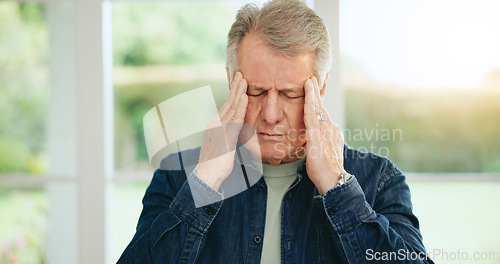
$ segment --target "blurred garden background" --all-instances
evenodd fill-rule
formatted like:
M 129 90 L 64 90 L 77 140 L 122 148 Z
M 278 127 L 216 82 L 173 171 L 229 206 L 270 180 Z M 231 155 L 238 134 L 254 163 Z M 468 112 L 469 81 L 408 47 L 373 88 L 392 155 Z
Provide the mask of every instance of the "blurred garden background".
M 342 38 L 351 34 L 350 25 L 341 19 L 341 57 L 334 60 L 341 65 L 341 76 L 329 76 L 341 79 L 341 87 L 345 88 L 346 140 L 351 147 L 387 156 L 403 171 L 428 177 L 450 174 L 467 177 L 474 175 L 500 175 L 500 60 L 485 72 L 480 82 L 452 87 L 412 85 L 378 79 L 363 62 L 342 52 Z M 114 123 L 115 172 L 119 173 L 152 172 L 145 144 L 142 123 L 145 113 L 154 106 L 180 93 L 210 84 L 218 107 L 222 105 L 228 93 L 224 62 L 226 35 L 239 5 L 212 3 L 182 3 L 173 1 L 164 3 L 113 2 L 113 43 Z M 44 263 L 44 247 L 47 213 L 49 206 L 44 186 L 15 186 L 1 183 L 2 175 L 25 174 L 29 177 L 44 177 L 50 167 L 47 161 L 46 138 L 47 99 L 49 95 L 49 62 L 47 22 L 43 3 L 1 1 L 0 6 L 0 263 Z M 431 248 L 500 251 L 500 230 L 493 220 L 500 218 L 500 209 L 493 205 L 500 201 L 500 186 L 498 178 L 491 182 L 445 182 L 415 182 L 411 185 L 416 211 L 421 220 L 425 244 Z M 121 183 L 116 185 L 114 196 L 115 231 L 113 253 L 117 258 L 132 236 L 141 207 L 140 200 L 150 179 L 146 178 L 140 183 Z M 475 232 L 459 232 L 463 227 L 474 222 Z M 354 8 L 345 3 L 340 12 Z M 440 222 L 440 219 L 451 219 L 456 222 Z M 495 261 L 478 263 L 500 263 L 499 259 Z M 494 26 L 500 33 L 500 23 Z

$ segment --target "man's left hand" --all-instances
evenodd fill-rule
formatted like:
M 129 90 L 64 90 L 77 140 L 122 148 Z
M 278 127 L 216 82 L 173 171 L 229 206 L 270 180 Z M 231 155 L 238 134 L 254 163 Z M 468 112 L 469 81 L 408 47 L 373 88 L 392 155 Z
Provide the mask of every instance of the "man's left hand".
M 311 180 L 316 186 L 320 195 L 337 185 L 343 171 L 343 152 L 344 144 L 343 135 L 341 131 L 331 120 L 326 110 L 322 105 L 320 92 L 317 78 L 314 76 L 305 82 L 304 88 L 305 92 L 304 121 L 306 128 L 306 142 L 305 146 L 306 154 L 306 166 L 308 175 Z

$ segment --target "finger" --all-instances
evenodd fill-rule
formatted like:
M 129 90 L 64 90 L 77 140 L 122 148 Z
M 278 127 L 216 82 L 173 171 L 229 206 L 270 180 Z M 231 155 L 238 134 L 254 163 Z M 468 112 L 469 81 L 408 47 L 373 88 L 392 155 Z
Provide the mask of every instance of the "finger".
M 319 84 L 317 79 L 316 76 L 314 76 L 311 78 L 313 81 L 315 96 L 315 98 L 318 104 L 321 105 L 322 105 L 322 100 L 319 88 Z
M 227 142 L 232 149 L 236 146 L 236 142 L 237 142 L 240 131 L 244 122 L 244 118 L 246 114 L 246 111 L 248 100 L 246 93 L 247 81 L 243 79 L 237 85 L 232 88 L 236 90 L 234 99 L 233 100 L 231 108 L 226 115 L 227 120 L 225 124 L 227 124 L 226 128 L 227 134 Z
M 242 92 L 238 94 L 240 98 L 238 101 L 238 104 L 236 110 L 234 114 L 233 122 L 239 123 L 243 123 L 245 118 L 247 109 L 248 101 L 248 97 L 246 93 L 246 80 L 241 81 L 242 87 L 239 87 L 239 89 L 244 92 Z
M 246 94 L 247 88 L 247 82 L 245 79 L 241 79 L 236 87 L 233 87 L 236 89 L 235 94 L 233 101 L 233 108 L 234 110 L 238 109 L 240 104 L 240 100 L 242 99 L 242 94 Z
M 235 89 L 239 84 L 242 78 L 242 74 L 239 72 L 237 72 L 234 77 L 230 87 L 231 87 L 228 98 L 222 107 L 219 113 L 219 116 L 220 114 L 221 118 L 226 115 L 226 114 L 230 109 L 230 108 L 234 107 L 234 102 L 233 102 L 236 95 L 237 89 Z
M 219 117 L 221 122 L 223 123 L 227 123 L 231 118 L 233 116 L 237 106 L 237 102 L 235 102 L 236 95 L 238 91 L 238 87 L 240 84 L 242 79 L 242 75 L 241 72 L 237 72 L 234 77 L 232 82 L 230 92 L 228 98 L 224 104 L 219 112 Z
M 231 103 L 230 101 L 230 107 L 226 111 L 222 113 L 221 118 L 222 123 L 238 123 L 242 124 L 245 118 L 248 101 L 247 95 L 246 93 L 248 85 L 246 79 L 241 79 L 238 84 L 231 89 L 235 90 L 234 97 Z
M 232 118 L 232 122 L 235 123 L 243 124 L 245 119 L 248 101 L 248 98 L 246 94 L 243 94 L 239 105 Z
M 306 128 L 312 127 L 314 124 L 312 119 L 310 118 L 314 116 L 314 96 L 312 88 L 312 82 L 309 78 L 304 84 L 304 91 L 305 95 L 304 106 L 304 123 L 306 126 Z
M 315 120 L 313 119 L 317 119 L 315 109 L 314 91 L 313 88 L 312 80 L 308 79 L 305 83 L 304 87 L 305 93 L 304 114 L 304 122 L 306 126 L 306 129 L 313 128 L 315 125 Z
M 313 101 L 313 105 L 312 109 L 313 109 L 312 115 L 312 119 L 314 124 L 314 128 L 316 129 L 320 129 L 321 123 L 320 125 L 320 120 L 318 119 L 318 115 L 322 110 L 322 108 L 320 104 L 317 99 L 317 92 L 315 88 L 314 87 L 314 81 L 315 80 L 311 79 L 311 88 Z
M 323 107 L 322 102 L 322 98 L 320 93 L 318 80 L 316 76 L 314 76 L 311 78 L 313 81 L 314 87 L 313 91 L 314 90 L 316 105 L 316 110 L 317 114 L 321 113 L 325 114 L 327 120 L 323 120 L 321 123 L 327 124 L 331 122 L 330 116 L 329 115 L 325 108 Z M 329 122 L 324 122 L 327 121 Z
M 232 82 L 231 85 L 230 94 L 228 98 L 229 102 L 230 101 L 234 100 L 235 96 L 235 94 L 237 91 L 238 90 L 234 88 L 237 88 L 239 84 L 242 79 L 242 75 L 241 72 L 236 72 Z
M 318 81 L 315 75 L 311 78 L 313 82 L 313 87 L 315 98 L 316 114 L 322 113 L 325 114 L 327 120 L 321 120 L 323 121 L 319 123 L 328 123 L 324 121 L 329 121 L 330 119 L 326 110 L 323 106 L 322 103 L 322 99 L 320 94 Z
M 247 101 L 242 105 L 241 101 L 244 96 L 242 95 L 246 95 L 247 84 L 246 80 L 243 79 L 239 81 L 238 85 L 232 88 L 235 92 L 233 100 L 229 103 L 231 108 L 228 108 L 226 112 L 225 111 L 222 117 L 224 123 L 232 123 L 236 122 L 243 123 L 242 115 L 244 117 L 246 113 L 246 109 Z

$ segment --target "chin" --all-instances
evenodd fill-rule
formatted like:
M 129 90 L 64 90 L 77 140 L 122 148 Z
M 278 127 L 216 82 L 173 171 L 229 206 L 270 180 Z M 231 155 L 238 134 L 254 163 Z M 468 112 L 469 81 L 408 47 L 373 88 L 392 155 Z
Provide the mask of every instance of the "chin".
M 261 155 L 262 157 L 262 161 L 265 163 L 274 163 L 271 161 L 278 161 L 278 162 L 284 159 L 286 159 L 290 151 L 290 147 L 289 146 L 285 147 L 283 143 L 265 143 L 260 146 Z

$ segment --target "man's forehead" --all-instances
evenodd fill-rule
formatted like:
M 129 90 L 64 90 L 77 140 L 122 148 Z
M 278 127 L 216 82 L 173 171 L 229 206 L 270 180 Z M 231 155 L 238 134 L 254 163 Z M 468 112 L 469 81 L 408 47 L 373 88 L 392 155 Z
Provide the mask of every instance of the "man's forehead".
M 244 37 L 238 50 L 239 55 L 238 60 L 238 71 L 242 72 L 244 78 L 248 83 L 250 89 L 259 89 L 268 90 L 272 89 L 283 90 L 294 90 L 299 91 L 303 90 L 305 81 L 314 75 L 314 68 L 313 66 L 315 54 L 311 53 L 290 57 L 276 52 L 260 39 L 251 35 Z

